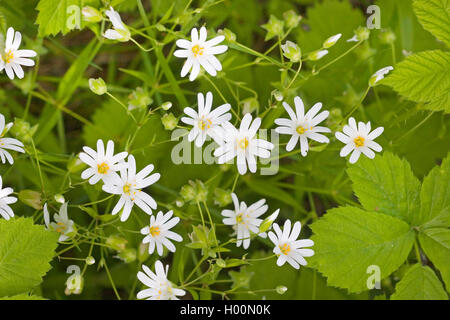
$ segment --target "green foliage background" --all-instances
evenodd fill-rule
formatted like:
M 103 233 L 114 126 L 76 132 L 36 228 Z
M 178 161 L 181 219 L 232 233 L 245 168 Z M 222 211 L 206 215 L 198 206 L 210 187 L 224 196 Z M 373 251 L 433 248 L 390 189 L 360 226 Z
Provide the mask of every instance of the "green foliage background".
M 443 0 L 378 0 L 374 1 L 326 0 L 225 0 L 221 1 L 155 0 L 132 1 L 114 0 L 2 0 L 0 4 L 0 33 L 12 26 L 23 33 L 25 47 L 38 51 L 36 68 L 27 68 L 24 80 L 10 80 L 0 73 L 0 112 L 16 123 L 11 132 L 26 145 L 26 155 L 16 155 L 14 166 L 0 165 L 0 172 L 5 185 L 13 187 L 15 191 L 32 190 L 40 192 L 41 202 L 33 207 L 22 197 L 13 207 L 17 217 L 11 221 L 0 221 L 0 258 L 15 250 L 8 245 L 15 233 L 25 231 L 16 246 L 23 246 L 23 257 L 17 257 L 9 265 L 0 259 L 0 295 L 21 299 L 42 296 L 49 299 L 134 299 L 139 288 L 135 275 L 143 263 L 152 267 L 158 256 L 141 254 L 139 248 L 142 237 L 137 231 L 148 222 L 148 216 L 136 208 L 125 224 L 110 217 L 111 201 L 94 203 L 106 197 L 99 186 L 91 186 L 80 179 L 81 166 L 75 160 L 83 145 L 94 146 L 97 139 L 113 139 L 117 150 L 126 149 L 135 156 L 139 169 L 152 162 L 162 178 L 150 189 L 161 210 L 173 209 L 182 220 L 175 230 L 184 237 L 175 254 L 163 258 L 171 265 L 169 280 L 181 284 L 200 259 L 208 259 L 198 271 L 208 273 L 187 298 L 277 299 L 447 299 L 450 288 L 449 131 L 450 58 L 449 54 L 450 2 Z M 308 108 L 320 101 L 331 114 L 326 125 L 336 132 L 344 116 L 357 105 L 356 117 L 386 129 L 378 139 L 384 150 L 374 160 L 362 159 L 353 166 L 338 155 L 342 144 L 330 135 L 330 145 L 313 147 L 305 159 L 298 154 L 285 154 L 284 145 L 280 146 L 280 172 L 273 176 L 248 175 L 238 178 L 235 190 L 241 200 L 251 204 L 264 196 L 268 201 L 270 213 L 280 208 L 279 222 L 287 218 L 302 221 L 302 238 L 313 237 L 315 254 L 308 266 L 298 271 L 289 266 L 277 267 L 274 259 L 257 261 L 237 267 L 219 268 L 212 258 L 186 246 L 193 226 L 200 223 L 197 204 L 176 205 L 181 187 L 191 180 L 202 180 L 209 190 L 206 203 L 217 226 L 217 237 L 226 243 L 232 230 L 221 224 L 220 208 L 214 201 L 214 188 L 232 189 L 236 174 L 234 166 L 225 171 L 217 165 L 174 165 L 169 158 L 174 142 L 160 121 L 165 111 L 157 110 L 138 128 L 120 104 L 106 96 L 97 96 L 89 90 L 88 79 L 102 77 L 113 95 L 127 104 L 131 93 L 139 86 L 145 89 L 152 101 L 149 107 L 154 109 L 166 101 L 174 103 L 170 112 L 180 118 L 184 107 L 195 105 L 197 92 L 213 91 L 215 103 L 227 101 L 239 115 L 248 99 L 256 99 L 265 129 L 274 128 L 274 120 L 285 112 L 272 93 L 278 89 L 289 104 L 299 94 Z M 209 31 L 227 28 L 236 34 L 236 41 L 220 59 L 224 69 L 215 79 L 204 75 L 193 82 L 179 78 L 182 62 L 172 56 L 175 39 L 187 37 L 191 27 L 205 25 Z M 304 53 L 317 50 L 328 37 L 341 32 L 344 36 L 321 61 L 304 63 L 300 76 L 287 88 L 293 74 L 286 71 L 287 61 L 281 67 L 251 54 L 247 48 L 263 53 L 277 43 L 276 39 L 265 41 L 266 32 L 262 27 L 272 14 L 280 20 L 288 9 L 304 16 L 298 26 L 289 31 L 286 39 L 296 42 Z M 154 48 L 146 53 L 132 43 L 115 43 L 102 39 L 100 31 L 104 24 L 82 24 L 82 30 L 68 30 L 66 8 L 71 5 L 89 5 L 99 9 L 113 5 L 128 25 L 144 33 L 132 36 L 145 48 Z M 36 225 L 43 224 L 41 205 L 48 201 L 56 211 L 55 194 L 62 194 L 69 203 L 69 216 L 77 224 L 97 234 L 95 245 L 78 237 L 73 244 L 56 246 L 55 235 Z M 311 72 L 327 65 L 355 45 L 346 42 L 367 19 L 366 8 L 373 3 L 381 8 L 381 30 L 372 30 L 369 39 L 318 74 Z M 268 240 L 255 239 L 248 252 L 229 244 L 225 257 L 260 259 L 270 255 L 273 247 Z M 81 296 L 64 296 L 67 265 L 76 264 L 83 269 L 85 281 Z M 116 257 L 119 253 L 104 243 L 113 234 L 127 240 L 126 248 L 137 253 L 136 260 L 125 262 Z M 364 98 L 368 81 L 374 71 L 391 64 L 396 70 Z M 366 267 L 371 264 L 381 265 L 382 288 L 368 291 Z M 35 273 L 25 280 L 19 273 L 27 273 L 25 260 Z M 89 255 L 95 256 L 96 264 L 87 267 L 83 260 Z M 284 295 L 277 294 L 273 289 L 282 284 L 289 289 Z M 266 56 L 284 62 L 276 48 Z M 26 251 L 43 253 L 41 259 L 25 257 Z M 396 35 L 391 45 L 383 40 L 388 31 Z M 32 247 L 37 237 L 43 237 L 42 249 Z M 9 271 L 19 269 L 18 278 L 9 278 Z M 160 43 L 156 45 L 145 36 L 145 32 Z M 10 289 L 13 279 L 21 284 Z

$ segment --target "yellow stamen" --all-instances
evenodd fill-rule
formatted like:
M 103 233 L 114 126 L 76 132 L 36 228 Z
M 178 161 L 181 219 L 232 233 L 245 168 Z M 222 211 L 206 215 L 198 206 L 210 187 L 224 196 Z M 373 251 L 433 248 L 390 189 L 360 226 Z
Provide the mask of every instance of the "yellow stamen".
M 62 233 L 64 230 L 65 232 L 66 226 L 64 223 L 60 222 L 58 222 L 57 225 L 59 226 L 55 231 L 59 233 Z
M 158 236 L 160 233 L 160 228 L 157 226 L 150 226 L 150 233 L 152 236 L 153 237 Z
M 123 187 L 123 191 L 124 193 L 129 195 L 130 194 L 131 186 L 130 184 L 125 184 Z
M 197 57 L 199 55 L 203 55 L 204 51 L 204 47 L 202 47 L 198 45 L 194 45 L 191 49 L 195 57 Z
M 102 163 L 98 165 L 97 164 L 98 169 L 98 173 L 102 174 L 106 174 L 109 170 L 109 167 L 107 163 L 104 162 Z
M 356 147 L 360 147 L 364 146 L 364 143 L 365 139 L 363 137 L 359 136 L 358 137 L 354 139 L 354 142 Z
M 212 121 L 209 119 L 203 120 L 205 119 L 200 119 L 198 122 L 199 126 L 202 131 L 206 129 L 204 128 L 210 129 L 212 124 Z
M 5 61 L 7 64 L 11 62 L 14 57 L 14 55 L 12 51 L 13 50 L 8 50 L 8 52 L 6 52 L 5 57 Z
M 241 149 L 245 150 L 248 146 L 249 142 L 247 138 L 243 138 L 245 139 L 242 139 L 238 141 L 238 145 Z
M 290 244 L 289 246 L 286 242 L 284 245 L 280 246 L 279 247 L 281 251 L 284 255 L 288 255 L 288 254 L 291 250 Z
M 241 223 L 242 223 L 243 219 L 242 215 L 243 217 L 243 215 L 244 214 L 240 213 L 236 216 L 236 220 L 238 224 Z

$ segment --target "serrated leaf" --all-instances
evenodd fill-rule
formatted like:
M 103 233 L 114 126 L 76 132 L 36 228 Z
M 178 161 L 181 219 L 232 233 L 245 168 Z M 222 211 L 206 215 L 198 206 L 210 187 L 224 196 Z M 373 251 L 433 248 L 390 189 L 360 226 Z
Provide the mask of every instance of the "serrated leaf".
M 450 293 L 450 230 L 442 228 L 432 228 L 424 231 L 419 234 L 419 240 L 422 248 L 425 253 L 434 265 L 440 272 L 447 289 Z
M 419 21 L 425 29 L 434 35 L 438 39 L 444 42 L 450 48 L 450 1 L 446 0 L 415 0 L 413 4 L 414 10 L 417 17 Z
M 64 34 L 68 33 L 70 30 L 75 28 L 77 24 L 81 29 L 81 12 L 82 2 L 79 0 L 40 0 L 36 8 L 39 12 L 36 22 L 39 26 L 39 36 L 55 35 L 61 32 Z
M 396 292 L 391 297 L 392 300 L 447 300 L 448 298 L 443 288 L 441 283 L 431 268 L 417 264 L 408 270 L 402 279 L 396 286 Z
M 450 227 L 450 156 L 448 155 L 443 161 L 441 165 L 434 168 L 431 171 L 424 179 L 420 195 L 421 203 L 420 213 L 414 221 L 416 225 L 421 225 L 425 224 L 424 227 L 434 227 L 439 226 Z
M 353 207 L 341 207 L 330 210 L 320 219 L 311 225 L 314 234 L 311 239 L 315 242 L 314 249 L 315 255 L 310 258 L 312 265 L 326 277 L 328 285 L 347 289 L 351 292 L 359 292 L 368 290 L 367 281 L 370 276 L 367 272 L 367 268 L 372 265 L 377 265 L 380 269 L 381 280 L 385 278 L 397 269 L 406 259 L 414 243 L 414 233 L 404 221 L 381 213 L 369 212 Z
M 448 114 L 450 111 L 449 97 L 450 93 L 450 53 L 439 50 L 421 52 L 410 56 L 396 65 L 395 69 L 387 78 L 383 80 L 383 84 L 389 85 L 397 92 L 401 95 L 410 100 L 421 103 L 426 103 L 425 108 L 432 110 L 443 110 Z
M 418 213 L 420 205 L 420 182 L 414 175 L 409 164 L 405 159 L 401 159 L 389 152 L 385 152 L 382 156 L 377 156 L 373 160 L 365 158 L 361 159 L 354 165 L 349 168 L 347 172 L 353 183 L 353 189 L 359 200 L 366 210 L 380 212 L 403 220 L 410 223 L 414 220 L 414 214 Z
M 48 231 L 41 225 L 34 225 L 32 218 L 19 218 L 8 221 L 4 220 L 0 220 L 0 296 L 10 296 L 29 291 L 40 283 L 43 277 L 50 268 L 50 262 L 53 257 L 56 246 L 57 246 L 58 234 L 54 232 Z

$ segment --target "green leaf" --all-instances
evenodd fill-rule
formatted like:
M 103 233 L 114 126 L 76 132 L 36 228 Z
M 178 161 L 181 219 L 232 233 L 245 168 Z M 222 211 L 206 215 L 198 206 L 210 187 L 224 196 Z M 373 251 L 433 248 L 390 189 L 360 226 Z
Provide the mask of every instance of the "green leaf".
M 441 283 L 431 268 L 417 264 L 408 270 L 400 282 L 396 285 L 396 292 L 391 297 L 392 300 L 447 300 L 448 298 L 446 293 L 443 288 Z
M 403 61 L 396 65 L 395 69 L 387 78 L 383 80 L 383 84 L 389 85 L 397 92 L 404 97 L 410 100 L 421 103 L 426 103 L 425 108 L 438 111 L 443 109 L 446 113 L 450 113 L 450 53 L 439 50 L 426 51 L 415 54 L 408 57 Z
M 414 10 L 416 15 L 420 22 L 426 30 L 433 34 L 436 38 L 444 42 L 450 48 L 450 1 L 446 0 L 415 0 L 413 4 Z
M 367 281 L 370 276 L 367 272 L 367 268 L 372 265 L 377 265 L 380 269 L 382 280 L 393 272 L 405 261 L 414 243 L 414 233 L 406 223 L 396 218 L 381 213 L 369 212 L 353 207 L 342 207 L 329 210 L 323 217 L 311 225 L 314 234 L 312 238 L 315 244 L 314 248 L 315 254 L 310 260 L 312 264 L 316 268 L 328 278 L 328 285 L 345 288 L 352 292 L 360 292 L 368 289 Z
M 8 221 L 4 220 L 0 220 L 0 296 L 10 296 L 29 291 L 41 282 L 42 278 L 51 267 L 49 263 L 54 255 L 54 251 L 57 245 L 58 233 L 47 231 L 42 225 L 33 225 L 33 220 L 30 218 L 19 218 Z
M 450 230 L 442 228 L 431 228 L 433 229 L 428 229 L 423 232 L 419 234 L 419 239 L 421 246 L 423 250 L 427 256 L 432 262 L 436 268 L 440 271 L 442 278 L 446 285 L 447 291 L 450 291 Z
M 416 225 L 421 225 L 425 224 L 424 227 L 439 226 L 450 227 L 450 156 L 448 155 L 443 161 L 441 166 L 437 166 L 431 170 L 431 171 L 424 179 L 420 195 L 421 203 L 420 213 L 414 221 Z
M 34 295 L 30 295 L 27 293 L 21 293 L 23 294 L 14 295 L 16 296 L 4 297 L 0 298 L 0 300 L 46 300 L 45 298 L 38 296 Z
M 414 175 L 407 161 L 396 156 L 391 153 L 386 152 L 381 156 L 377 156 L 373 160 L 365 158 L 361 159 L 355 165 L 350 167 L 347 171 L 353 183 L 353 189 L 359 200 L 366 210 L 380 212 L 404 220 L 410 224 L 419 210 L 420 188 L 420 182 Z
M 36 8 L 39 12 L 36 22 L 39 26 L 39 36 L 55 35 L 61 32 L 64 34 L 75 28 L 81 28 L 81 14 L 82 0 L 40 0 Z

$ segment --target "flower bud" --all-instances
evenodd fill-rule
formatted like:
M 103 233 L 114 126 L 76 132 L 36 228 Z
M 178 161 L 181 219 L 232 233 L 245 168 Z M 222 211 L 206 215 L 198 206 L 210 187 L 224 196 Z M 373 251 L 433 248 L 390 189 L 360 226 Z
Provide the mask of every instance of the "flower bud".
M 379 37 L 382 43 L 386 44 L 390 44 L 389 45 L 395 42 L 396 41 L 396 37 L 395 33 L 390 30 L 388 30 L 381 33 L 380 33 Z
M 86 165 L 83 161 L 80 160 L 78 156 L 73 158 L 68 162 L 67 167 L 68 171 L 71 173 L 75 173 L 80 171 L 87 166 Z
M 372 76 L 369 80 L 369 86 L 371 86 L 372 87 L 377 85 L 377 83 L 383 79 L 384 79 L 385 75 L 389 73 L 390 71 L 394 69 L 392 66 L 388 66 L 379 70 L 374 74 Z
M 369 29 L 365 27 L 359 26 L 355 31 L 354 37 L 351 37 L 353 38 L 347 40 L 347 42 L 353 42 L 364 41 L 368 39 L 370 35 L 370 31 Z
M 216 263 L 219 267 L 224 268 L 226 267 L 226 262 L 222 259 L 218 259 L 217 258 Z
M 14 118 L 14 125 L 10 126 L 9 124 L 6 125 L 4 131 L 0 134 L 3 136 L 10 130 L 12 135 L 13 135 L 18 139 L 24 143 L 30 142 L 31 141 L 34 134 L 37 130 L 38 128 L 38 124 L 37 124 L 32 127 L 31 127 L 30 123 L 18 118 Z
M 285 41 L 287 42 L 283 45 L 281 45 L 282 51 L 283 51 L 283 55 L 287 58 L 292 62 L 299 62 L 301 58 L 301 49 L 295 43 L 290 41 Z
M 328 39 L 324 41 L 323 45 L 323 49 L 324 48 L 326 49 L 331 47 L 334 46 L 341 37 L 343 35 L 340 33 L 338 34 L 337 34 L 328 38 Z
M 128 110 L 141 109 L 145 109 L 148 105 L 152 103 L 153 101 L 149 96 L 147 91 L 140 87 L 137 87 L 128 97 L 129 100 L 128 105 Z
M 218 205 L 220 207 L 224 207 L 231 203 L 232 202 L 231 191 L 222 189 L 220 188 L 216 188 L 214 192 L 214 203 Z
M 166 111 L 170 109 L 172 106 L 172 102 L 166 101 L 168 102 L 164 102 L 161 106 L 162 109 Z
M 281 295 L 282 295 L 289 289 L 285 286 L 280 286 L 282 285 L 276 287 L 276 292 Z
M 126 249 L 126 246 L 128 242 L 126 239 L 118 235 L 110 235 L 106 240 L 106 245 L 115 250 L 120 252 Z
M 281 102 L 284 98 L 282 93 L 278 90 L 273 90 L 271 94 L 272 94 L 276 101 Z
M 217 33 L 220 35 L 226 36 L 225 37 L 225 39 L 229 42 L 235 42 L 236 40 L 236 34 L 234 33 L 230 30 L 226 28 L 224 29 L 219 29 Z
M 279 213 L 279 209 L 278 209 L 268 217 L 261 222 L 259 229 L 260 233 L 266 232 L 266 231 L 270 229 L 273 223 L 276 219 L 277 218 Z
M 61 194 L 58 194 L 54 195 L 54 197 L 55 201 L 61 204 L 65 203 L 65 199 L 63 195 Z
M 147 260 L 149 256 L 148 247 L 149 249 L 149 245 L 150 244 L 141 242 L 138 248 L 138 258 L 139 262 L 143 262 Z
M 286 26 L 289 28 L 293 28 L 297 27 L 302 18 L 302 16 L 295 14 L 297 13 L 293 10 L 290 10 L 283 13 L 283 15 L 284 21 L 286 22 Z
M 169 114 L 165 114 L 161 119 L 163 125 L 166 130 L 171 130 L 175 129 L 178 123 L 178 119 L 171 113 L 167 113 Z
M 21 190 L 18 195 L 19 200 L 23 203 L 37 210 L 41 210 L 43 208 L 42 201 L 41 193 L 36 191 L 30 190 Z
M 313 52 L 308 55 L 308 60 L 315 61 L 319 60 L 323 57 L 328 54 L 328 50 L 318 50 Z
M 89 257 L 86 257 L 85 261 L 87 265 L 93 265 L 95 262 L 95 258 L 91 256 L 87 256 Z
M 265 39 L 265 41 L 269 40 L 274 37 L 277 36 L 281 37 L 283 34 L 284 25 L 284 21 L 280 20 L 275 16 L 271 15 L 269 20 L 267 24 L 262 25 L 262 29 L 263 28 L 268 31 L 267 32 Z
M 119 259 L 126 263 L 130 263 L 135 261 L 137 257 L 137 254 L 136 249 L 132 248 L 129 248 L 125 250 L 120 252 L 119 253 L 117 256 L 114 256 Z
M 84 8 L 83 6 L 82 12 L 83 20 L 87 22 L 92 22 L 94 23 L 99 22 L 102 20 L 102 16 L 98 10 L 90 6 L 85 6 Z
M 251 113 L 254 111 L 259 109 L 259 101 L 254 97 L 250 97 L 241 101 L 243 115 L 245 115 L 247 113 Z
M 190 201 L 194 200 L 195 196 L 195 188 L 191 185 L 183 185 L 180 191 L 180 195 L 182 196 L 185 201 Z
M 90 90 L 94 93 L 98 95 L 102 95 L 106 93 L 107 91 L 107 87 L 103 79 L 101 78 L 93 79 L 95 78 L 90 78 L 89 80 L 89 84 Z

